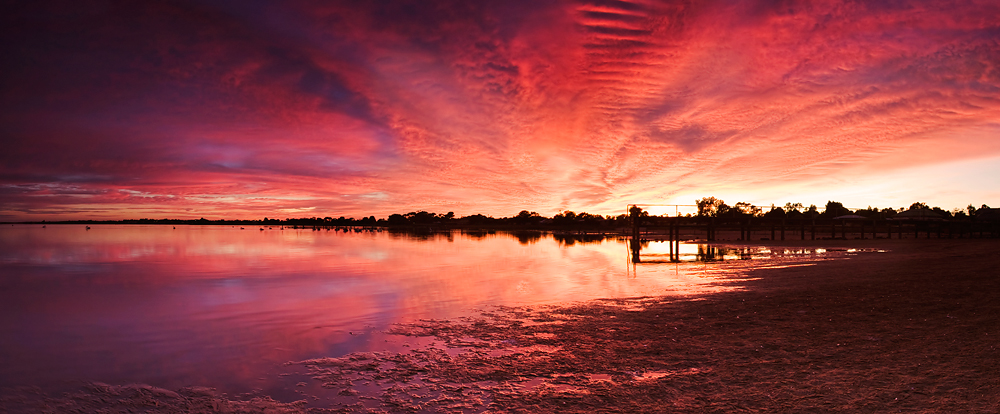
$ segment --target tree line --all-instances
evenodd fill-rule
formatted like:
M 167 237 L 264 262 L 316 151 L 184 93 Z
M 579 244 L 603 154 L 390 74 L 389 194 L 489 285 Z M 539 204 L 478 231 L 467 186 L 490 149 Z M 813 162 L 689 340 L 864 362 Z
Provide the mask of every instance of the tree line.
M 714 217 L 735 219 L 753 217 L 797 219 L 828 219 L 848 215 L 855 215 L 871 219 L 884 219 L 891 218 L 906 211 L 917 210 L 925 210 L 933 213 L 944 219 L 964 219 L 977 216 L 977 212 L 990 210 L 989 206 L 985 204 L 978 208 L 971 204 L 965 209 L 956 209 L 949 211 L 936 207 L 931 207 L 923 202 L 914 202 L 907 208 L 879 208 L 870 206 L 866 208 L 852 210 L 835 201 L 828 201 L 822 212 L 815 204 L 805 208 L 802 203 L 787 203 L 782 207 L 773 205 L 766 211 L 760 207 L 743 202 L 739 202 L 730 206 L 720 199 L 713 197 L 705 197 L 696 201 L 698 217 Z
M 153 219 L 148 218 L 119 220 L 81 220 L 52 222 L 48 223 L 83 224 L 148 224 L 231 225 L 286 226 L 293 227 L 308 226 L 422 227 L 448 226 L 455 227 L 554 229 L 584 228 L 598 230 L 619 228 L 631 225 L 631 220 L 626 214 L 614 215 L 603 215 L 584 212 L 563 211 L 551 217 L 545 217 L 534 211 L 523 210 L 514 216 L 497 218 L 481 214 L 458 217 L 453 211 L 442 214 L 420 210 L 402 214 L 391 214 L 387 218 L 377 219 L 374 215 L 360 218 L 346 217 L 311 217 L 276 219 L 266 217 L 261 220 Z M 822 211 L 815 205 L 805 206 L 801 203 L 787 203 L 782 207 L 772 205 L 767 209 L 745 202 L 737 202 L 731 206 L 717 197 L 704 197 L 696 201 L 697 213 L 684 215 L 690 218 L 715 218 L 725 220 L 736 220 L 756 217 L 770 219 L 828 219 L 848 215 L 855 215 L 870 219 L 887 219 L 909 210 L 926 210 L 946 219 L 969 219 L 982 212 L 997 211 L 984 204 L 979 209 L 970 204 L 965 210 L 956 209 L 949 211 L 920 202 L 913 203 L 910 207 L 897 209 L 868 207 L 863 209 L 850 209 L 835 201 L 828 201 Z M 642 210 L 643 223 L 654 224 L 660 220 L 665 220 L 667 216 L 651 216 L 648 211 Z

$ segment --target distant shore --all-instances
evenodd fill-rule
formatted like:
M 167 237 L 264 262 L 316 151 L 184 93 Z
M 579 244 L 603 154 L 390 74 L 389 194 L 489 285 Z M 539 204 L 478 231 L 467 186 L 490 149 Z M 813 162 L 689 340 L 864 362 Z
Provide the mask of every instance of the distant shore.
M 826 219 L 776 219 L 761 217 L 732 220 L 718 220 L 708 217 L 651 217 L 649 222 L 637 227 L 625 225 L 618 219 L 599 223 L 556 224 L 540 222 L 532 223 L 519 223 L 510 218 L 496 219 L 489 218 L 490 222 L 467 222 L 464 218 L 442 223 L 414 224 L 393 224 L 370 217 L 364 222 L 341 218 L 328 221 L 308 219 L 269 220 L 194 220 L 152 219 L 101 221 L 86 220 L 78 221 L 4 223 L 0 225 L 157 225 L 171 226 L 192 225 L 257 227 L 261 230 L 299 229 L 349 231 L 387 231 L 397 233 L 427 234 L 458 231 L 476 234 L 487 232 L 532 233 L 546 233 L 585 239 L 597 237 L 630 237 L 646 241 L 723 242 L 766 243 L 781 241 L 804 243 L 827 240 L 934 239 L 1000 238 L 1000 221 L 956 220 L 904 220 L 882 219 L 848 220 Z

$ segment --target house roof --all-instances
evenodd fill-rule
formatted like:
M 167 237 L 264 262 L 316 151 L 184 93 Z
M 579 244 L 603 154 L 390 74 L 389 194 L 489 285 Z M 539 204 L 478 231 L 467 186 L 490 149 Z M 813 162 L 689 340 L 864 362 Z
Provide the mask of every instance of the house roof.
M 978 221 L 1000 221 L 1000 208 L 981 208 L 976 211 L 975 219 Z
M 919 220 L 923 221 L 938 220 L 944 220 L 944 217 L 935 211 L 928 209 L 909 209 L 911 210 L 904 211 L 897 214 L 889 219 L 896 220 Z

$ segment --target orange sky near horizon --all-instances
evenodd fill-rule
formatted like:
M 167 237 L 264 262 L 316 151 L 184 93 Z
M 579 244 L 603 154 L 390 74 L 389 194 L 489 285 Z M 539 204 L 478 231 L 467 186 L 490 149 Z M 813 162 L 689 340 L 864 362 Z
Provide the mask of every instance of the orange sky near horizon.
M 446 1 L 328 2 L 324 1 L 36 2 L 19 5 L 0 18 L 4 61 L 0 98 L 0 221 L 149 218 L 378 217 L 418 210 L 510 216 L 525 208 L 549 216 L 563 210 L 620 215 L 627 204 L 689 204 L 706 196 L 767 206 L 792 202 L 822 206 L 831 199 L 850 207 L 904 207 L 918 201 L 947 210 L 1000 202 L 1000 5 L 991 1 L 553 1 Z

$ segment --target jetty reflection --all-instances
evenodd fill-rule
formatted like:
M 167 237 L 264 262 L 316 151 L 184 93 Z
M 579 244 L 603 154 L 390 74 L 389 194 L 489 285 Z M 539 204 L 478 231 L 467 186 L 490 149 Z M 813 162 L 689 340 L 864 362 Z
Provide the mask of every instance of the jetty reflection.
M 788 248 L 757 246 L 729 246 L 701 243 L 689 243 L 672 240 L 655 241 L 628 239 L 630 263 L 639 264 L 697 262 L 715 262 L 735 260 L 760 260 L 821 255 L 826 253 L 828 249 L 818 248 Z

